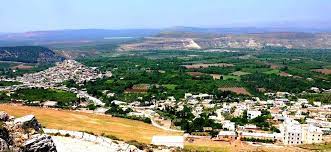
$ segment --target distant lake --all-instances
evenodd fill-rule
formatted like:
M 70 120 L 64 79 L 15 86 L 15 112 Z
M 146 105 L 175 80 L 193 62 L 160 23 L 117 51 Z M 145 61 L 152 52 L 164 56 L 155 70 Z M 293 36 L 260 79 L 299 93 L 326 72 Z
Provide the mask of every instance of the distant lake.
M 107 40 L 111 39 L 109 40 L 116 39 L 133 39 L 135 37 L 104 37 L 104 39 L 109 39 Z

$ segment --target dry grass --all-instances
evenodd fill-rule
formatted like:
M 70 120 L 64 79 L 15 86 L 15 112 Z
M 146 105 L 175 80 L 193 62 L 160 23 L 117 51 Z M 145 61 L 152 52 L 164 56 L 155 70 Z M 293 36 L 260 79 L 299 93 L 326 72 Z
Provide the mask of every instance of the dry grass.
M 137 84 L 135 85 L 131 88 L 127 88 L 125 91 L 125 93 L 146 93 L 150 87 L 150 85 L 148 84 Z
M 187 141 L 185 144 L 185 148 L 184 151 L 203 152 L 209 151 L 218 152 L 307 152 L 311 150 L 308 150 L 297 147 L 292 146 L 290 147 L 276 147 L 258 146 L 253 146 L 239 140 L 232 141 L 230 144 L 230 142 L 220 141 L 215 141 L 211 140 L 208 138 L 204 138 L 200 139 L 196 139 L 191 143 Z
M 198 72 L 186 72 L 188 75 L 193 76 L 199 76 L 204 75 L 204 73 Z
M 166 131 L 160 129 L 148 124 L 138 121 L 101 115 L 91 114 L 79 112 L 60 110 L 48 109 L 44 109 L 36 107 L 30 107 L 13 105 L 5 104 L 0 104 L 0 111 L 5 111 L 11 115 L 18 117 L 23 116 L 29 114 L 34 114 L 44 127 L 48 128 L 81 131 L 88 131 L 97 134 L 105 133 L 107 135 L 113 135 L 121 139 L 126 140 L 137 140 L 137 141 L 149 144 L 151 141 L 153 135 L 178 135 L 178 133 L 173 133 Z

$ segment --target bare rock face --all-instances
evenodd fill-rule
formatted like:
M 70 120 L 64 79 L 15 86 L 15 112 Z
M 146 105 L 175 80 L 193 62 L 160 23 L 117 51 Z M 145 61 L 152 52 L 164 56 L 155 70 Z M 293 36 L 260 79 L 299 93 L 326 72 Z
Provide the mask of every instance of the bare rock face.
M 0 138 L 0 151 L 8 151 L 9 149 L 8 143 L 3 139 Z
M 9 120 L 9 116 L 6 112 L 2 112 L 1 110 L 0 115 L 0 121 L 5 121 Z
M 54 143 L 51 137 L 52 136 L 45 135 L 41 135 L 37 134 L 32 137 L 32 138 L 28 140 L 23 144 L 23 148 L 20 149 L 20 152 L 55 152 L 57 151 Z
M 42 129 L 41 125 L 37 120 L 34 115 L 28 115 L 26 116 L 22 116 L 24 117 L 17 118 L 14 120 L 14 124 L 15 128 L 24 129 L 26 131 L 34 133 L 36 132 L 37 133 L 41 133 Z
M 34 115 L 29 115 L 22 117 L 14 119 L 10 119 L 10 116 L 4 112 L 0 112 L 0 120 L 2 123 L 0 126 L 0 151 L 5 151 L 7 148 L 9 151 L 20 152 L 56 152 L 56 148 L 54 143 L 51 137 L 43 134 L 41 124 L 37 120 Z
M 11 138 L 10 137 L 9 132 L 6 128 L 2 127 L 1 129 L 0 127 L 0 138 L 4 140 L 5 140 L 5 141 L 10 143 Z

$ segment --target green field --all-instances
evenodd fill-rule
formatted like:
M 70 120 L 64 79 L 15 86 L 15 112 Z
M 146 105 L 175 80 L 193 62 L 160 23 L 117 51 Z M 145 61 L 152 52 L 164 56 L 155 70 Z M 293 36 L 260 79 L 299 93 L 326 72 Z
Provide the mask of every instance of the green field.
M 0 81 L 0 86 L 9 86 L 22 84 L 20 82 L 12 81 Z
M 205 52 L 197 50 L 193 51 L 187 51 L 173 50 L 165 51 L 157 50 L 153 51 L 123 52 L 116 57 L 104 56 L 89 58 L 84 58 L 81 62 L 89 66 L 99 67 L 101 71 L 111 70 L 114 73 L 112 78 L 98 80 L 95 82 L 89 82 L 84 86 L 90 94 L 101 97 L 103 96 L 102 91 L 108 90 L 117 94 L 114 98 L 125 99 L 129 102 L 133 98 L 123 94 L 126 89 L 134 86 L 138 84 L 147 84 L 163 87 L 150 87 L 144 97 L 148 98 L 153 96 L 159 99 L 164 99 L 169 96 L 173 96 L 178 99 L 183 97 L 185 93 L 189 92 L 194 93 L 202 93 L 215 94 L 218 87 L 243 87 L 255 96 L 263 97 L 263 93 L 259 92 L 256 88 L 263 88 L 270 92 L 284 91 L 294 93 L 306 91 L 311 87 L 315 86 L 326 89 L 331 88 L 331 76 L 319 73 L 313 71 L 313 69 L 331 66 L 331 50 L 309 50 L 301 49 L 267 48 L 260 51 L 249 50 L 242 49 L 238 52 L 225 53 L 213 52 Z M 234 66 L 217 67 L 219 66 L 186 68 L 182 65 L 203 64 L 208 64 L 226 63 Z M 224 79 L 218 80 L 214 80 L 211 74 L 222 75 Z M 282 72 L 289 73 L 296 77 L 286 77 L 278 75 Z M 203 73 L 204 75 L 195 76 L 187 74 L 188 72 Z M 240 58 L 237 56 L 252 56 L 249 58 Z M 315 81 L 307 81 L 306 78 L 313 78 Z M 270 82 L 280 82 L 272 86 Z
M 177 85 L 171 84 L 164 84 L 163 86 L 168 89 L 171 90 L 175 90 L 175 89 Z
M 53 101 L 57 101 L 61 103 L 68 103 L 73 102 L 77 100 L 76 94 L 60 90 L 46 89 L 32 88 L 34 89 L 20 89 L 15 92 L 12 96 L 12 98 L 17 99 L 19 99 L 31 101 L 46 101 L 48 100 Z
M 276 69 L 272 70 L 263 72 L 265 74 L 279 74 L 280 72 L 280 70 Z

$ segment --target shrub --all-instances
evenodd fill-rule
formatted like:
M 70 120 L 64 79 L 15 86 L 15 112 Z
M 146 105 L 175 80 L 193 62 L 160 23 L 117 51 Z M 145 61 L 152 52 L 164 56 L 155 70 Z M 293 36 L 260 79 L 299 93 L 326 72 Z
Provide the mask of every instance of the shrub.
M 252 138 L 243 137 L 242 139 L 241 137 L 241 141 L 246 141 L 255 142 L 270 143 L 274 143 L 275 141 L 270 139 L 266 139 Z
M 146 144 L 138 142 L 139 141 L 133 140 L 129 140 L 131 141 L 127 141 L 128 144 L 136 146 L 138 149 L 143 150 L 147 148 L 148 146 Z
M 117 137 L 113 135 L 101 135 L 103 136 L 110 139 L 115 140 L 122 140 Z

